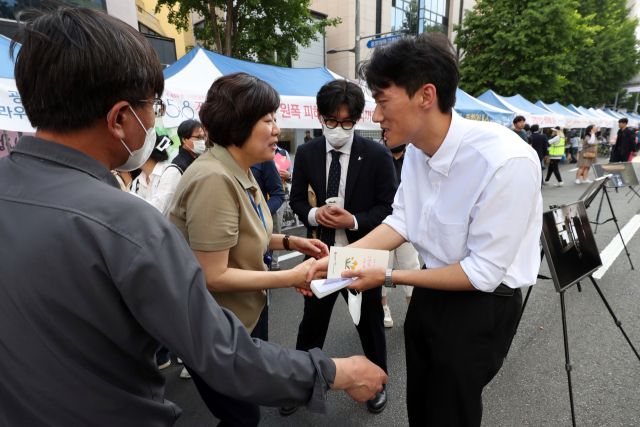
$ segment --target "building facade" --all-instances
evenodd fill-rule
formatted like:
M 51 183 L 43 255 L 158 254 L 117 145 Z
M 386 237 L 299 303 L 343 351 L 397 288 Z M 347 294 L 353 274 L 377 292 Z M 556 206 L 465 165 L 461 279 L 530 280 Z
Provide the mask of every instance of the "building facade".
M 394 31 L 416 34 L 433 31 L 438 31 L 447 35 L 453 43 L 455 37 L 454 25 L 458 25 L 464 17 L 464 11 L 472 9 L 475 4 L 475 0 L 360 0 L 360 37 L 364 37 Z M 356 34 L 355 30 L 356 0 L 315 0 L 312 4 L 313 9 L 326 14 L 329 18 L 342 17 L 342 23 L 337 27 L 331 27 L 327 28 L 326 48 L 339 50 L 352 49 L 355 45 Z M 354 52 L 340 52 L 327 56 L 327 67 L 331 70 L 346 77 L 356 79 L 355 71 L 356 66 Z M 360 61 L 366 60 L 372 51 L 366 45 L 369 38 L 360 40 Z

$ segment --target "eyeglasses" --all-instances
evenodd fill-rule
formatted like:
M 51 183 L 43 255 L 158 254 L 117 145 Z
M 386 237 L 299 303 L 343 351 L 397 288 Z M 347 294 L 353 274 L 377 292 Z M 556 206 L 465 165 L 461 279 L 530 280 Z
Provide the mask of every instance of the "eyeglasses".
M 356 122 L 351 120 L 343 121 L 339 121 L 332 119 L 326 119 L 322 117 L 324 124 L 330 129 L 334 129 L 338 127 L 339 124 L 344 130 L 351 130 L 356 124 Z
M 165 113 L 166 109 L 165 105 L 162 99 L 158 98 L 156 98 L 156 99 L 152 101 L 148 100 L 136 100 L 137 102 L 141 102 L 148 103 L 153 105 L 154 112 L 156 117 L 163 117 Z
M 196 135 L 192 135 L 190 139 L 195 140 L 200 140 L 206 143 L 206 142 L 208 138 L 205 136 Z

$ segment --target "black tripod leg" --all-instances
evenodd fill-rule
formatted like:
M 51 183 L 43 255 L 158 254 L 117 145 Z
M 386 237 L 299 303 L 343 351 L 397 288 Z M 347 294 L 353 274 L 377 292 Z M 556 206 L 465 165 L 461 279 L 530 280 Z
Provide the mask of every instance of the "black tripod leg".
M 573 427 L 576 427 L 575 413 L 573 397 L 571 377 L 571 373 L 572 367 L 570 363 L 568 340 L 565 303 L 564 296 L 564 292 L 560 293 L 561 306 L 563 329 L 564 344 L 565 356 L 565 362 L 566 360 L 565 368 L 567 372 L 570 402 L 572 419 L 572 423 Z
M 608 194 L 605 190 L 605 194 L 607 198 L 608 203 L 610 207 L 610 210 L 612 214 L 612 218 L 615 224 L 622 242 L 629 261 L 631 266 L 631 269 L 634 270 L 634 267 L 631 260 L 630 255 L 627 248 L 626 243 L 625 243 L 618 224 L 614 211 Z
M 589 276 L 593 284 L 607 308 L 611 315 L 615 323 L 619 328 L 628 343 L 639 360 L 640 360 L 640 355 L 631 342 L 621 325 L 623 323 L 617 319 L 613 311 L 604 296 L 601 290 L 593 277 Z
M 632 197 L 638 196 L 640 197 L 640 195 L 636 192 L 634 188 L 630 186 L 630 190 L 634 193 L 634 196 L 633 196 L 629 199 L 628 203 L 630 203 L 630 201 L 634 198 Z
M 604 198 L 604 194 L 606 191 L 606 190 L 603 185 L 603 194 L 601 194 L 601 199 L 600 203 L 599 208 L 596 219 L 595 224 L 594 234 L 597 234 L 597 230 L 599 223 L 599 219 L 601 212 L 602 207 Z

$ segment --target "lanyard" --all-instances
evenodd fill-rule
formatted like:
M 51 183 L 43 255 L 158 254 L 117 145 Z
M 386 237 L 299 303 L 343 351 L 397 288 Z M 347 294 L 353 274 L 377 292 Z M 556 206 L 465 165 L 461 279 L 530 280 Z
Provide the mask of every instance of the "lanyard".
M 266 226 L 266 222 L 265 222 L 261 207 L 259 204 L 257 207 L 248 189 L 246 190 L 251 202 L 254 209 L 260 218 L 263 224 L 266 233 L 268 238 L 268 232 Z M 270 255 L 269 254 L 269 244 L 267 244 L 267 250 L 263 258 L 263 262 L 269 267 L 270 267 L 272 263 L 272 259 Z

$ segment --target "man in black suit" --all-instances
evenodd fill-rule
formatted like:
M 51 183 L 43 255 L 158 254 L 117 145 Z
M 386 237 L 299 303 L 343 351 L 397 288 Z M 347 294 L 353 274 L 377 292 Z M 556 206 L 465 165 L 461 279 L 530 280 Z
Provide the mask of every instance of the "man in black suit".
M 622 118 L 618 121 L 619 129 L 616 142 L 611 152 L 610 163 L 617 162 L 628 162 L 630 158 L 631 153 L 637 153 L 636 147 L 635 134 L 634 132 L 627 128 L 628 119 Z
M 541 163 L 541 169 L 544 170 L 544 160 L 548 155 L 548 151 L 549 145 L 547 136 L 539 132 L 539 127 L 536 123 L 530 127 L 532 133 L 530 139 L 530 145 L 537 153 Z
M 381 144 L 355 134 L 354 128 L 363 111 L 365 103 L 364 95 L 358 84 L 345 80 L 337 80 L 325 84 L 317 94 L 317 103 L 319 118 L 323 128 L 323 135 L 297 148 L 290 199 L 290 206 L 307 228 L 307 232 L 310 237 L 313 230 L 318 230 L 318 237 L 329 246 L 345 246 L 360 239 L 379 225 L 392 211 L 392 204 L 398 184 L 390 150 Z M 387 372 L 386 341 L 383 322 L 384 314 L 381 302 L 381 287 L 366 291 L 362 293 L 361 316 L 357 328 L 365 356 Z M 304 315 L 299 327 L 296 350 L 322 348 L 328 328 L 334 304 L 338 296 L 337 292 L 321 299 L 305 296 Z M 366 402 L 371 412 L 381 412 L 386 406 L 386 388 L 373 399 Z M 316 194 L 318 207 L 314 208 L 308 203 L 308 190 L 309 184 Z M 340 207 L 328 207 L 325 200 L 334 196 L 344 199 Z M 280 412 L 285 416 L 292 413 L 298 408 L 281 408 Z M 340 293 L 347 300 L 347 290 L 343 289 Z

